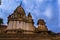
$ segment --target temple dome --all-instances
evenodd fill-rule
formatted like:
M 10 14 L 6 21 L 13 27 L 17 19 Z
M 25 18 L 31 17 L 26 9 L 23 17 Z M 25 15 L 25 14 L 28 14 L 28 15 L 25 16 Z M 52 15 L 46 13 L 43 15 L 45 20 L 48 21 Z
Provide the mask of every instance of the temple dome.
M 38 23 L 38 31 L 48 31 L 48 29 L 44 20 L 43 19 L 39 19 L 37 25 Z
M 45 25 L 46 24 L 44 20 L 43 19 L 39 19 L 37 24 L 40 25 L 38 24 Z

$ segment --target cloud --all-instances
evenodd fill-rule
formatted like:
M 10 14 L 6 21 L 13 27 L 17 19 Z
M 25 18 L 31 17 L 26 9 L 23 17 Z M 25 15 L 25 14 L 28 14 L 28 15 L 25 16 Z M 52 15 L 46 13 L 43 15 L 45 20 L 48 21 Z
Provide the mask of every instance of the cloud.
M 13 0 L 2 0 L 2 4 L 0 6 L 0 18 L 1 16 L 4 20 L 4 24 L 7 24 L 7 19 L 8 15 L 12 13 L 17 6 L 19 4 L 15 2 L 17 1 Z
M 45 10 L 44 15 L 50 19 L 52 16 L 52 11 L 51 7 L 49 7 Z
M 58 4 L 59 10 L 59 28 L 60 26 L 60 0 L 58 0 Z
M 58 4 L 60 5 L 60 0 L 58 0 Z

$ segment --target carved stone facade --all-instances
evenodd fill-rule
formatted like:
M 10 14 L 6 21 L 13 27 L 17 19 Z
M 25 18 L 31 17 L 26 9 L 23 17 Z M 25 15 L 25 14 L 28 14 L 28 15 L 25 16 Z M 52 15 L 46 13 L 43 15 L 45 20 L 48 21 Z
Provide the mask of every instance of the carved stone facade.
M 9 15 L 8 20 L 8 25 L 7 30 L 15 29 L 13 30 L 18 29 L 26 30 L 27 32 L 27 30 L 30 31 L 34 31 L 35 27 L 34 29 L 34 24 L 31 14 L 29 13 L 27 17 L 24 10 L 21 6 L 21 5 L 17 7 L 13 14 Z
M 24 10 L 21 5 L 19 6 L 18 6 L 12 14 L 8 16 L 8 25 L 6 26 L 1 25 L 3 26 L 0 25 L 0 40 L 60 40 L 60 33 L 57 33 L 57 34 L 53 32 L 49 31 L 44 20 L 43 19 L 39 19 L 37 23 L 38 27 L 37 29 L 34 25 L 34 22 L 30 12 L 29 13 L 26 17 L 26 15 Z

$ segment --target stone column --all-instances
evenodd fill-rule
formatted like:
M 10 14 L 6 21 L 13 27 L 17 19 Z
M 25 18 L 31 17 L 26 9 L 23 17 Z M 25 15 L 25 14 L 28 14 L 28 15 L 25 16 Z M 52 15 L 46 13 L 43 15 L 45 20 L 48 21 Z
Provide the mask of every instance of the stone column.
M 20 24 L 19 26 L 19 21 L 17 21 L 17 24 L 16 29 L 20 29 L 19 28 Z
M 13 29 L 13 21 L 9 21 L 9 23 L 7 29 Z
M 13 21 L 13 29 L 16 29 L 17 25 L 17 21 Z

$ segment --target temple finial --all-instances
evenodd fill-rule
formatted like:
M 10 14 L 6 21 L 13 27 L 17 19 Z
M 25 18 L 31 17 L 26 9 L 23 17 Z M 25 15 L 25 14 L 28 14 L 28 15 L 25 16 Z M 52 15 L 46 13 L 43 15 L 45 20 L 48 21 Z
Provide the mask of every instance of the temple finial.
M 0 6 L 1 4 L 1 0 L 0 1 Z
M 21 0 L 20 7 L 22 5 L 22 1 Z
M 30 12 L 29 11 L 28 17 L 32 17 Z

